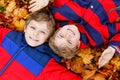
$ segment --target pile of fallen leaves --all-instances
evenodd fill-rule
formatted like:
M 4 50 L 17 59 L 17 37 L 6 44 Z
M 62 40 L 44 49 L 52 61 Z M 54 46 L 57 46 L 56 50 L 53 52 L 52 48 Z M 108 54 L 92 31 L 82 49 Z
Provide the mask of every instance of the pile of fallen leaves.
M 119 80 L 120 78 L 120 55 L 116 54 L 115 55 L 109 63 L 102 68 L 100 69 L 98 69 L 98 67 L 97 63 L 100 56 L 103 51 L 106 47 L 104 46 L 105 47 L 93 48 L 83 49 L 79 50 L 77 56 L 76 56 L 72 59 L 70 60 L 62 59 L 62 62 L 65 67 L 71 71 L 72 71 L 83 77 L 83 80 Z M 29 15 L 28 8 L 27 10 L 28 5 L 28 1 L 30 0 L 0 0 L 0 24 L 4 25 L 4 26 L 14 30 L 23 31 L 24 26 L 25 22 L 25 21 Z M 52 1 L 54 0 L 50 0 Z
M 0 24 L 3 24 L 4 26 L 14 30 L 23 31 L 25 23 L 25 21 L 29 15 L 27 8 L 28 4 L 28 0 L 0 0 Z
M 28 10 L 29 2 L 31 0 L 0 0 L 0 24 L 4 25 L 6 27 L 10 28 L 10 29 L 19 31 L 23 32 L 24 27 L 25 25 L 25 21 L 28 17 L 30 13 Z M 51 4 L 53 1 L 54 0 L 49 0 L 51 1 L 50 6 Z
M 106 65 L 103 67 L 99 69 L 98 66 L 98 64 L 97 63 L 100 56 L 103 51 L 103 50 L 107 47 L 103 46 L 98 48 L 93 48 L 83 49 L 79 50 L 77 56 L 76 56 L 72 59 L 70 60 L 62 59 L 62 61 L 64 65 L 64 66 L 68 67 L 66 68 L 74 72 L 83 77 L 83 80 L 120 80 L 120 55 L 116 54 L 114 56 L 110 62 Z

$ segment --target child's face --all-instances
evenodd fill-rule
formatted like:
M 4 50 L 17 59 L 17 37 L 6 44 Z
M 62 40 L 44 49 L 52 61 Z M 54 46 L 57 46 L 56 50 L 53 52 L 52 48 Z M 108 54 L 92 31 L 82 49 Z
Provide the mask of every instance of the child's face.
M 31 21 L 30 22 L 27 26 L 26 26 L 24 30 L 25 34 L 25 37 L 26 41 L 28 44 L 29 45 L 33 47 L 34 47 L 38 46 L 42 44 L 46 41 L 48 37 L 50 32 L 47 27 L 47 22 L 37 22 L 33 20 Z
M 66 45 L 70 48 L 72 49 L 76 47 L 78 47 L 80 40 L 79 42 L 80 37 L 80 33 L 78 29 L 75 25 L 67 25 L 61 28 L 60 29 L 56 34 L 55 39 L 55 45 L 57 46 Z

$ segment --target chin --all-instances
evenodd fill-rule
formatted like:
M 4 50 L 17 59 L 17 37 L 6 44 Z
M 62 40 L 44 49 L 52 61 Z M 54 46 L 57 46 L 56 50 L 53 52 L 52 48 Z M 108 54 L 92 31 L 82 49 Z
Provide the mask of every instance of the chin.
M 36 47 L 42 45 L 44 43 L 39 44 L 35 44 L 29 43 L 28 45 L 32 47 Z
M 34 47 L 39 46 L 37 45 L 30 45 L 29 43 L 29 46 Z
M 29 43 L 27 44 L 32 47 L 36 47 L 40 45 Z
M 36 47 L 42 45 L 44 43 L 40 43 L 29 41 L 27 41 L 27 44 L 32 47 Z

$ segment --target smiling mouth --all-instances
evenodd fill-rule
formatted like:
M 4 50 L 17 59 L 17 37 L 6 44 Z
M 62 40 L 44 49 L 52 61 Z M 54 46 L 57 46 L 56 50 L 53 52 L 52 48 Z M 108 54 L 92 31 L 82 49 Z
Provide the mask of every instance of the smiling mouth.
M 32 37 L 28 37 L 33 41 L 37 41 L 36 42 L 39 40 L 33 39 Z
M 67 30 L 70 31 L 74 36 L 75 34 L 73 30 L 72 32 L 72 30 L 68 28 Z

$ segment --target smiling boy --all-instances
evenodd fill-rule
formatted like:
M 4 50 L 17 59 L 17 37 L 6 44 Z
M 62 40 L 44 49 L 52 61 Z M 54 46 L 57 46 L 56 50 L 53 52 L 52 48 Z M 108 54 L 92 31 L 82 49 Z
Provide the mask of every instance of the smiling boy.
M 120 41 L 120 28 L 118 27 L 117 26 L 117 30 L 115 34 L 109 33 L 109 34 L 108 38 L 104 37 L 103 39 L 107 41 L 106 42 L 102 42 L 102 40 L 100 40 L 99 37 L 105 35 L 104 33 L 100 34 L 100 35 L 94 31 L 90 30 L 91 31 L 92 31 L 89 35 L 86 30 L 83 27 L 80 31 L 82 32 L 79 32 L 79 30 L 77 26 L 75 25 L 66 25 L 57 30 L 53 36 L 51 37 L 49 42 L 50 46 L 53 50 L 54 52 L 60 56 L 65 58 L 70 59 L 76 55 L 77 50 L 81 49 L 82 48 L 86 48 L 92 46 L 92 47 L 96 47 L 101 46 L 107 44 L 105 45 L 109 45 L 108 46 L 103 52 L 98 62 L 99 66 L 98 66 L 99 68 L 103 66 L 108 63 L 111 58 L 113 57 L 115 52 L 120 53 L 119 47 Z M 93 39 L 94 40 L 98 40 L 99 39 L 99 41 L 95 44 L 100 44 L 96 46 L 97 45 L 92 44 Z M 106 28 L 105 30 L 107 33 L 108 29 L 108 28 Z M 93 36 L 89 36 L 92 34 L 94 34 Z M 97 28 L 100 30 L 102 29 Z M 115 28 L 114 26 L 113 30 Z M 111 34 L 113 35 L 110 35 Z
M 37 11 L 31 14 L 30 15 L 30 16 L 26 22 L 25 28 L 24 29 L 24 33 L 11 30 L 2 26 L 0 26 L 0 66 L 0 80 L 81 80 L 80 76 L 77 75 L 70 72 L 64 67 L 59 64 L 60 63 L 60 59 L 50 48 L 47 42 L 47 41 L 49 38 L 53 33 L 55 28 L 54 29 L 55 24 L 54 20 L 51 14 L 51 13 L 44 9 L 44 10 Z
M 24 30 L 25 34 L 26 42 L 30 44 L 29 45 L 33 47 L 38 46 L 42 44 L 47 40 L 51 33 L 51 31 L 52 33 L 54 29 L 49 29 L 49 27 L 48 29 L 49 25 L 52 27 L 54 25 L 51 25 L 47 23 L 49 22 L 41 21 L 39 23 L 34 20 L 31 20 L 27 27 L 26 26 Z

